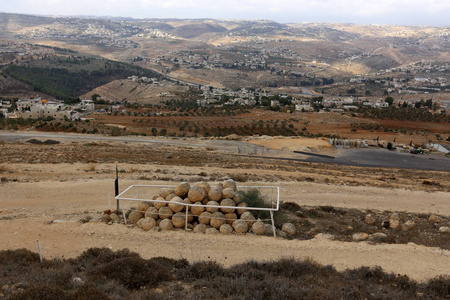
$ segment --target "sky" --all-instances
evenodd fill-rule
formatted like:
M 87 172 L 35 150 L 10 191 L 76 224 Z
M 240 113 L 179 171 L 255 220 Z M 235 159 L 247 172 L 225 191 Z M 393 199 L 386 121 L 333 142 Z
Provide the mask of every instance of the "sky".
M 283 23 L 320 22 L 330 22 L 364 24 L 432 25 L 450 26 L 450 0 L 164 0 L 24 0 L 0 0 L 0 12 L 48 15 L 60 15 L 67 16 L 80 15 L 126 17 L 141 18 L 209 18 L 232 19 L 260 19 L 271 20 Z

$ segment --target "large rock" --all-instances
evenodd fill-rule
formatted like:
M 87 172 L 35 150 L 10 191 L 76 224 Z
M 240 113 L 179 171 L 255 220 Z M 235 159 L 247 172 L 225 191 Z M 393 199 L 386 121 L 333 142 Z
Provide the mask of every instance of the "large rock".
M 257 235 L 263 235 L 266 233 L 265 226 L 265 225 L 259 218 L 252 226 L 251 228 L 253 233 L 255 233 Z
M 171 201 L 173 198 L 178 197 L 175 193 L 172 193 L 168 195 L 165 199 L 167 201 Z
M 256 220 L 256 219 L 250 211 L 248 211 L 241 214 L 240 219 L 246 221 L 248 226 L 251 227 Z
M 224 224 L 220 226 L 219 230 L 221 234 L 231 234 L 233 231 L 233 229 L 231 225 L 227 224 Z
M 220 201 L 222 198 L 222 189 L 216 186 L 216 187 L 211 188 L 209 192 L 208 191 L 208 196 L 209 200 L 214 201 Z
M 182 211 L 182 210 L 186 207 L 182 204 L 179 203 L 183 203 L 183 201 L 180 197 L 176 196 L 169 201 L 172 202 L 168 204 L 168 207 L 175 213 Z
M 149 202 L 141 202 L 143 201 L 139 202 L 137 210 L 140 211 L 144 213 L 146 212 L 148 208 L 152 206 Z
M 211 185 L 210 187 L 209 183 L 205 182 L 201 182 L 197 185 L 200 187 L 204 190 L 205 195 L 207 195 L 210 189 L 211 189 Z
M 265 232 L 266 235 L 273 236 L 274 232 L 273 230 L 273 226 L 270 224 L 264 224 Z
M 199 206 L 203 204 L 200 202 L 195 203 L 193 206 L 190 207 L 191 213 L 194 216 L 199 216 L 203 211 L 204 213 L 205 209 L 203 206 Z
M 245 233 L 247 232 L 249 227 L 248 227 L 247 223 L 243 220 L 237 220 L 233 222 L 232 226 L 235 232 L 238 233 Z
M 363 233 L 354 233 L 352 236 L 352 240 L 355 241 L 363 241 L 368 239 L 369 235 L 367 233 L 361 232 Z
M 222 212 L 216 212 L 212 214 L 212 219 L 211 217 L 210 225 L 216 228 L 221 228 L 219 227 L 226 223 L 225 221 L 225 218 Z
M 165 206 L 168 204 L 164 202 L 154 202 L 154 206 L 156 209 L 160 209 L 160 208 Z M 165 198 L 161 197 L 159 197 L 156 199 L 154 200 L 161 201 L 166 201 Z
M 129 220 L 132 224 L 136 224 L 139 220 L 143 218 L 143 213 L 139 211 L 135 210 L 134 210 L 129 214 L 128 218 Z
M 177 228 L 181 228 L 185 226 L 186 224 L 186 216 L 185 214 L 181 212 L 176 212 L 172 217 L 172 222 L 173 226 Z
M 151 218 L 143 218 L 145 219 L 140 219 L 142 220 L 140 224 L 140 226 L 143 230 L 148 231 L 157 225 L 155 219 Z
M 173 211 L 168 206 L 164 206 L 159 209 L 159 218 L 162 219 L 170 219 L 173 215 Z
M 366 215 L 365 219 L 365 223 L 368 225 L 372 226 L 375 225 L 376 221 L 374 217 L 371 214 L 367 214 L 369 215 Z
M 221 206 L 235 207 L 235 204 L 233 200 L 229 198 L 228 198 L 221 200 L 220 205 Z M 235 209 L 236 208 L 229 208 L 221 207 L 220 210 L 224 213 L 234 213 Z
M 237 214 L 233 213 L 226 213 L 228 214 L 224 214 L 225 220 L 226 218 L 226 223 L 231 225 L 236 219 L 237 221 Z
M 120 217 L 115 213 L 111 213 L 110 217 L 111 221 L 111 222 L 115 223 L 119 223 L 120 221 Z
M 198 218 L 199 223 L 202 224 L 209 225 L 211 220 L 212 214 L 210 212 L 204 211 L 206 212 L 201 213 Z
M 242 202 L 237 205 L 237 209 L 236 211 L 238 215 L 242 215 L 243 213 L 248 211 L 248 210 L 244 208 L 248 206 L 247 205 L 245 202 Z
M 233 200 L 235 203 L 237 205 L 242 202 L 244 201 L 244 197 L 242 193 L 240 192 L 236 192 L 234 198 L 233 196 Z
M 156 220 L 159 218 L 159 210 L 154 207 L 149 207 L 145 213 L 145 218 L 152 218 Z
M 217 212 L 219 211 L 219 207 L 206 207 L 206 211 L 210 212 L 211 213 Z M 215 201 L 208 201 L 207 205 L 212 206 L 219 206 L 219 203 Z
M 222 197 L 225 198 L 230 198 L 230 199 L 234 198 L 236 194 L 234 190 L 230 188 L 224 188 L 222 192 Z
M 159 192 L 159 196 L 165 199 L 167 196 L 175 192 L 174 191 L 174 190 L 170 188 L 161 188 Z
M 290 236 L 292 236 L 296 234 L 297 230 L 294 224 L 290 223 L 284 223 L 282 226 L 282 231 L 286 233 Z
M 183 183 L 178 184 L 175 189 L 175 194 L 179 197 L 184 198 L 188 193 L 190 189 L 190 187 L 189 183 L 185 182 L 181 182 Z
M 173 224 L 171 220 L 169 219 L 163 219 L 159 224 L 159 228 L 162 230 L 172 230 L 173 228 Z
M 224 181 L 223 186 L 224 189 L 229 188 L 233 190 L 234 191 L 238 190 L 237 189 L 237 186 L 235 181 L 231 179 Z
M 203 224 L 198 224 L 194 227 L 193 231 L 197 233 L 205 233 L 206 229 L 208 228 L 207 225 Z
M 193 203 L 198 202 L 203 200 L 205 196 L 205 192 L 203 188 L 199 186 L 194 186 L 192 187 L 191 187 L 188 193 L 188 197 Z

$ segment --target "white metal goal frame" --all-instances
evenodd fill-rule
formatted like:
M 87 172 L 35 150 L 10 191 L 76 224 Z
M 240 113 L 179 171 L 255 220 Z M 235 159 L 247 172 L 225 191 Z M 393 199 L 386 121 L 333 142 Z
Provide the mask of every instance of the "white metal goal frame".
M 148 195 L 152 196 L 156 194 L 148 194 L 142 189 L 169 188 L 174 188 L 177 186 L 171 185 L 132 185 L 115 197 L 118 209 L 122 209 L 125 225 L 127 222 L 125 210 L 128 210 L 129 205 L 134 202 L 147 202 L 154 203 L 156 202 L 169 204 L 174 202 L 163 200 L 156 200 L 145 198 Z M 274 219 L 274 211 L 279 211 L 280 201 L 280 190 L 278 186 L 237 186 L 238 189 L 256 189 L 260 191 L 263 190 L 268 190 L 271 192 L 263 194 L 270 197 L 270 203 L 272 207 L 242 207 L 242 209 L 248 210 L 269 211 L 274 237 L 276 237 L 276 231 Z M 204 204 L 188 203 L 178 202 L 175 204 L 185 206 L 185 213 L 186 217 L 185 222 L 185 230 L 187 228 L 189 213 L 189 207 L 196 206 L 196 207 L 215 208 L 219 208 L 241 209 L 235 206 L 206 205 Z M 122 207 L 119 205 L 122 203 Z

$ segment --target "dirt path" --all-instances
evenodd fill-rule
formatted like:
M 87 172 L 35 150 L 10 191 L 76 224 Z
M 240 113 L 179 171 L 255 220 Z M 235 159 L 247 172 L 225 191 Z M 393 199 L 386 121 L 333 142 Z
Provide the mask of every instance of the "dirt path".
M 317 238 L 305 241 L 248 235 L 244 236 L 207 235 L 181 231 L 165 232 L 145 232 L 136 228 L 128 228 L 123 225 L 108 225 L 90 222 L 83 224 L 76 221 L 87 216 L 98 217 L 100 212 L 108 208 L 108 196 L 113 190 L 112 180 L 73 180 L 65 182 L 56 181 L 21 183 L 8 183 L 0 185 L 0 234 L 2 242 L 0 249 L 28 248 L 35 251 L 37 239 L 41 242 L 45 257 L 74 257 L 90 247 L 109 247 L 114 250 L 126 248 L 139 252 L 143 257 L 164 256 L 175 258 L 185 258 L 191 261 L 204 260 L 215 260 L 227 266 L 251 259 L 260 260 L 272 260 L 282 257 L 311 258 L 323 264 L 331 264 L 340 270 L 362 266 L 380 266 L 387 271 L 407 275 L 416 280 L 423 280 L 444 274 L 450 275 L 450 251 L 414 245 L 376 244 L 331 241 Z M 312 183 L 280 183 L 282 191 L 281 197 L 285 201 L 293 201 L 305 205 L 333 205 L 339 207 L 357 207 L 361 209 L 384 209 L 423 212 L 432 212 L 449 215 L 448 193 L 439 192 L 431 193 L 426 192 L 362 187 L 336 186 Z M 123 180 L 121 184 L 123 188 L 133 183 L 144 183 L 140 181 Z M 166 182 L 147 182 L 147 184 L 171 184 Z M 55 219 L 63 222 L 50 223 Z M 114 201 L 110 204 L 114 207 Z

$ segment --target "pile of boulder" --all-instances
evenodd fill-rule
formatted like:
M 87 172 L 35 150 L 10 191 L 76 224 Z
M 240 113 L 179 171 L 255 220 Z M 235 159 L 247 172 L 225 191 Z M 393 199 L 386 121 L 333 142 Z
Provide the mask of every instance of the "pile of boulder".
M 243 191 L 238 191 L 236 184 L 233 180 L 227 180 L 214 186 L 204 182 L 193 185 L 183 181 L 174 188 L 161 188 L 158 193 L 153 196 L 151 201 L 138 202 L 137 207 L 124 213 L 128 223 L 134 224 L 146 231 L 153 230 L 171 230 L 175 228 L 189 228 L 195 232 L 212 234 L 216 233 L 227 234 L 235 233 L 240 234 L 251 232 L 258 235 L 273 235 L 273 226 L 256 218 L 244 200 Z M 111 214 L 111 221 L 118 220 L 119 216 Z

